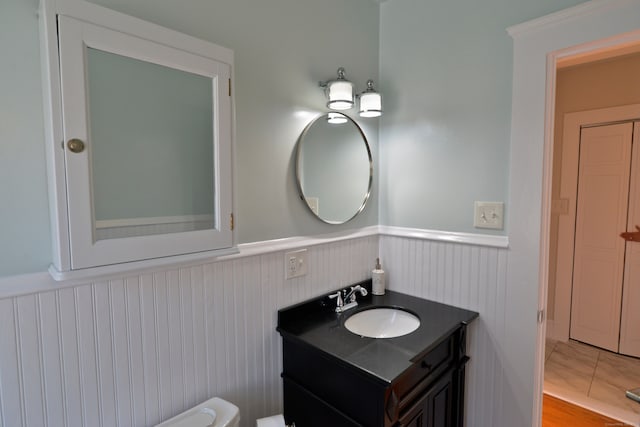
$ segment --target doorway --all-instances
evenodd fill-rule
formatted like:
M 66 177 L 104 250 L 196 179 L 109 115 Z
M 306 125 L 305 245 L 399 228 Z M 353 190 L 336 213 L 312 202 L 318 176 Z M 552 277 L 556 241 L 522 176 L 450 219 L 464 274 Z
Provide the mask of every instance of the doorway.
M 556 74 L 555 124 L 553 134 L 553 158 L 550 195 L 552 201 L 551 205 L 548 250 L 548 290 L 546 299 L 547 321 L 547 336 L 560 341 L 567 341 L 569 336 L 574 260 L 574 245 L 576 238 L 577 195 L 580 151 L 580 139 L 583 129 L 603 124 L 634 120 L 640 118 L 640 86 L 637 82 L 640 71 L 640 52 L 591 61 L 581 64 L 558 67 Z M 621 245 L 622 241 L 618 240 L 617 233 L 624 231 L 624 224 L 619 224 L 619 230 L 612 230 L 608 233 L 614 237 L 614 243 Z M 603 206 L 596 201 L 596 207 Z
M 623 374 L 626 370 L 639 372 L 640 362 L 618 356 L 620 332 L 628 317 L 622 315 L 622 298 L 631 292 L 624 289 L 626 251 L 635 248 L 618 236 L 634 218 L 634 214 L 627 215 L 634 190 L 630 187 L 638 178 L 632 178 L 631 159 L 640 149 L 632 150 L 633 120 L 640 117 L 640 104 L 619 106 L 626 102 L 640 102 L 640 90 L 627 91 L 625 97 L 617 95 L 636 79 L 635 75 L 625 76 L 626 71 L 640 71 L 640 54 L 627 54 L 558 69 L 557 74 L 553 180 L 552 192 L 548 296 L 547 305 L 548 313 L 544 392 L 623 420 L 640 419 L 640 405 L 625 398 L 624 390 L 640 386 L 640 376 Z M 596 346 L 585 345 L 577 341 L 590 342 Z M 605 347 L 613 352 L 602 351 Z
M 559 12 L 508 28 L 508 33 L 514 39 L 510 161 L 509 170 L 509 251 L 506 280 L 510 287 L 509 302 L 505 308 L 505 320 L 512 326 L 505 331 L 505 341 L 518 342 L 518 346 L 501 346 L 503 360 L 508 361 L 509 368 L 500 384 L 516 392 L 504 394 L 500 414 L 501 425 L 541 426 L 546 318 L 548 314 L 547 299 L 549 272 L 549 234 L 551 218 L 551 197 L 554 136 L 554 103 L 556 96 L 556 73 L 558 65 L 567 60 L 590 59 L 597 54 L 640 44 L 640 3 L 623 0 L 608 0 L 601 2 L 587 2 Z M 528 356 L 535 351 L 533 363 Z

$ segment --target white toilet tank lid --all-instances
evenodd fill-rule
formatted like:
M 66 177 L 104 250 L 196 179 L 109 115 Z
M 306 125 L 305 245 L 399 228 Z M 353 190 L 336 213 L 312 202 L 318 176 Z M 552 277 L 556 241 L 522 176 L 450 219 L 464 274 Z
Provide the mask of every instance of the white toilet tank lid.
M 236 426 L 239 420 L 239 409 L 234 405 L 229 402 L 219 398 L 212 398 L 176 416 L 157 425 L 156 427 L 229 427 Z

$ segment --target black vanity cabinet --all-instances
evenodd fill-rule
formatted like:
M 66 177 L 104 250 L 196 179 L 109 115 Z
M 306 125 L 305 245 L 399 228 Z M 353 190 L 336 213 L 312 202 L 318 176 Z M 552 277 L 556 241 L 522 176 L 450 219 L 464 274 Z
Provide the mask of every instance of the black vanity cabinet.
M 283 339 L 283 365 L 284 415 L 287 423 L 302 427 L 350 426 L 385 427 L 462 427 L 463 421 L 465 364 L 469 359 L 466 353 L 466 325 L 477 317 L 477 313 L 390 291 L 385 296 L 366 296 L 353 311 L 339 314 L 333 310 L 335 303 L 325 298 L 320 298 L 279 311 L 278 329 Z M 398 307 L 416 314 L 422 320 L 419 329 L 402 337 L 386 339 L 363 338 L 350 332 L 343 326 L 345 319 L 357 311 L 376 307 Z

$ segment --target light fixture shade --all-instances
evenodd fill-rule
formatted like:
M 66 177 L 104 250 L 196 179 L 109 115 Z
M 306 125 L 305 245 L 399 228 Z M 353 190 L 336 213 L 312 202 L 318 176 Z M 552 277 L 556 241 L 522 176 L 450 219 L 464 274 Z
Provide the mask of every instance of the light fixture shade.
M 360 95 L 360 106 L 359 115 L 362 117 L 377 117 L 381 116 L 382 112 L 382 103 L 381 94 L 375 91 L 373 87 L 373 81 L 369 80 L 367 83 L 367 90 Z
M 337 79 L 326 82 L 319 82 L 320 86 L 325 88 L 325 94 L 328 99 L 327 108 L 334 110 L 346 110 L 352 108 L 354 104 L 354 87 L 352 83 L 345 79 L 345 69 L 341 66 L 337 71 Z
M 331 124 L 342 124 L 347 122 L 347 117 L 344 115 L 340 113 L 336 112 L 328 112 L 327 115 L 327 122 Z
M 344 80 L 335 80 L 328 83 L 327 90 L 327 95 L 329 100 L 327 104 L 327 107 L 334 110 L 346 110 L 352 108 L 354 104 L 354 90 L 353 85 L 350 81 Z

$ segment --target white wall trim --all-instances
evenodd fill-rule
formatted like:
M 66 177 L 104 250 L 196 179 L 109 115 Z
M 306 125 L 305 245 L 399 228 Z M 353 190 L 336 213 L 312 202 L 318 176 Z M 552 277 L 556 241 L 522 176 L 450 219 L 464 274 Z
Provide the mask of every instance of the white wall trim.
M 375 236 L 379 234 L 378 226 L 370 226 L 359 229 L 349 230 L 341 232 L 312 236 L 298 236 L 279 239 L 241 244 L 238 246 L 240 253 L 233 257 L 243 257 L 261 255 L 273 252 L 291 250 L 306 247 L 331 243 L 359 238 Z
M 39 292 L 43 292 L 55 290 L 60 288 L 59 282 L 55 281 L 47 271 L 41 272 L 10 276 L 6 277 L 0 278 L 0 299 Z
M 509 245 L 508 236 L 479 234 L 433 230 L 411 228 L 388 226 L 379 226 L 379 234 L 398 237 L 404 237 L 416 239 L 448 242 L 472 245 L 486 246 L 500 248 L 508 248 Z
M 597 13 L 601 13 L 609 9 L 614 9 L 625 4 L 632 4 L 636 0 L 593 0 L 575 6 L 528 21 L 508 27 L 506 30 L 510 36 L 515 38 L 527 33 L 541 31 L 545 28 L 543 27 L 562 25 L 564 21 L 574 20 Z
M 0 299 L 84 285 L 92 282 L 113 279 L 150 272 L 164 271 L 177 268 L 182 268 L 209 263 L 225 261 L 325 244 L 380 235 L 456 243 L 465 245 L 486 246 L 500 248 L 508 248 L 508 236 L 500 236 L 430 230 L 376 225 L 342 232 L 312 236 L 300 236 L 241 244 L 233 253 L 226 252 L 214 254 L 210 252 L 163 258 L 61 273 L 51 267 L 48 272 L 39 272 L 16 276 L 0 277 Z
M 68 287 L 82 286 L 92 282 L 114 279 L 151 272 L 157 272 L 255 256 L 276 252 L 373 236 L 378 235 L 378 225 L 364 228 L 329 234 L 314 236 L 301 236 L 242 244 L 238 245 L 237 249 L 223 252 L 207 252 L 168 257 L 67 272 L 60 272 L 51 266 L 48 272 L 39 272 L 28 274 L 4 277 L 0 277 L 0 299 L 11 297 L 55 290 Z

